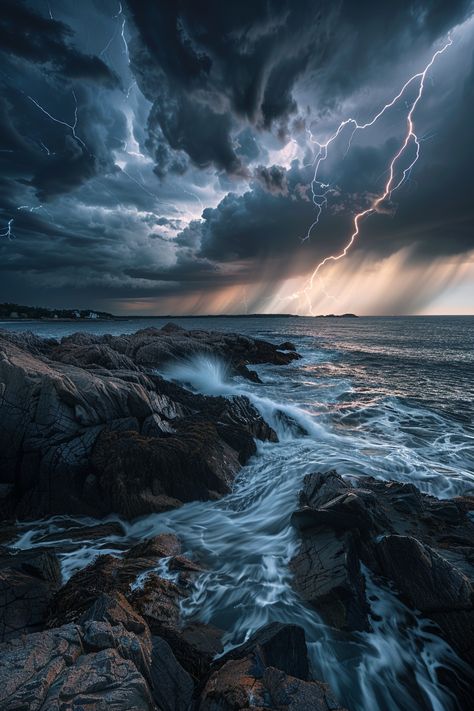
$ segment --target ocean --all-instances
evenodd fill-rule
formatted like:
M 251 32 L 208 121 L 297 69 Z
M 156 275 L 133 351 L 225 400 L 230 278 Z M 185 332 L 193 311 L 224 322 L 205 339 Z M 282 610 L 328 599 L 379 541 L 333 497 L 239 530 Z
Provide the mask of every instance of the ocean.
M 226 630 L 225 642 L 228 648 L 245 640 L 255 629 L 272 620 L 301 624 L 306 633 L 314 674 L 330 684 L 339 700 L 352 709 L 390 711 L 397 709 L 445 711 L 456 708 L 452 697 L 437 679 L 439 666 L 458 667 L 453 651 L 436 635 L 434 626 L 406 608 L 391 588 L 380 586 L 364 571 L 374 613 L 373 632 L 353 634 L 350 640 L 324 625 L 314 610 L 307 608 L 291 589 L 288 564 L 299 543 L 289 520 L 305 473 L 334 469 L 347 477 L 366 475 L 416 484 L 423 491 L 445 499 L 474 491 L 474 317 L 246 318 L 199 318 L 173 319 L 184 328 L 235 331 L 279 343 L 290 340 L 303 357 L 287 366 L 256 365 L 262 385 L 231 377 L 225 363 L 207 355 L 169 365 L 162 373 L 203 394 L 247 395 L 279 434 L 279 444 L 259 443 L 257 455 L 241 470 L 232 493 L 218 502 L 193 502 L 173 511 L 124 523 L 128 543 L 166 531 L 174 532 L 184 541 L 184 552 L 200 560 L 206 569 L 183 606 L 184 617 L 195 617 Z M 0 328 L 32 331 L 40 336 L 59 338 L 78 329 L 95 333 L 127 333 L 150 326 L 160 327 L 171 319 L 132 319 L 128 321 L 74 323 L 66 322 L 0 323 Z M 82 541 L 60 555 L 65 579 L 92 560 L 98 552 L 121 552 L 123 541 L 112 536 L 101 541 Z M 17 547 L 32 547 L 40 531 L 64 531 L 65 542 L 71 519 L 57 518 L 25 525 Z M 172 578 L 172 573 L 162 564 L 159 573 Z

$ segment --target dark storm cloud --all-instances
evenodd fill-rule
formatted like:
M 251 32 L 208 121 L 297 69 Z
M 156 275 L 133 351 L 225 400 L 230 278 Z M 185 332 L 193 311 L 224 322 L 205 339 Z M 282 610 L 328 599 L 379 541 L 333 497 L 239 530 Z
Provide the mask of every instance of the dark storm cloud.
M 211 164 L 228 172 L 242 172 L 245 152 L 236 148 L 232 135 L 241 123 L 250 123 L 261 129 L 275 129 L 282 138 L 287 135 L 289 117 L 296 114 L 298 107 L 294 92 L 301 79 L 312 80 L 319 103 L 316 110 L 334 102 L 360 84 L 386 61 L 410 49 L 415 39 L 419 45 L 429 43 L 465 17 L 471 4 L 468 0 L 416 0 L 385 4 L 372 0 L 338 2 L 303 0 L 296 3 L 289 0 L 256 0 L 252 2 L 209 0 L 154 1 L 128 0 L 129 9 L 138 33 L 130 46 L 133 66 L 141 89 L 154 105 L 150 118 L 150 132 L 161 133 L 154 150 L 161 175 L 164 170 L 166 147 L 185 152 L 194 163 L 201 167 Z
M 254 179 L 268 192 L 275 195 L 287 195 L 288 193 L 286 170 L 280 166 L 273 165 L 268 167 L 264 166 L 258 166 L 254 172 Z
M 311 168 L 302 166 L 313 159 L 307 128 L 317 136 L 338 121 L 347 101 L 357 116 L 364 116 L 426 60 L 433 42 L 469 13 L 468 1 L 415 0 L 396 3 L 269 0 L 219 2 L 215 0 L 126 0 L 122 15 L 115 0 L 52 3 L 55 19 L 49 19 L 47 3 L 6 1 L 0 20 L 0 202 L 1 234 L 12 218 L 13 239 L 0 238 L 2 299 L 99 308 L 101 300 L 190 294 L 263 281 L 261 294 L 271 295 L 270 280 L 307 272 L 313 264 L 346 244 L 353 214 L 380 191 L 389 158 L 399 144 L 400 130 L 388 125 L 354 144 L 346 156 L 339 145 L 336 160 L 325 165 L 320 177 L 332 185 L 327 210 L 309 241 L 301 242 L 316 215 L 310 194 Z M 423 138 L 422 157 L 407 184 L 379 214 L 367 220 L 352 255 L 377 260 L 409 246 L 411 259 L 426 261 L 444 255 L 459 255 L 473 249 L 471 168 L 474 163 L 471 119 L 474 108 L 474 76 L 459 59 L 456 74 L 448 80 L 444 63 L 434 79 L 442 81 L 442 92 L 428 90 L 416 118 Z M 35 99 L 51 116 L 47 116 L 31 99 Z M 73 135 L 77 99 L 77 126 Z
M 380 194 L 386 167 L 400 144 L 391 138 L 377 148 L 355 145 L 333 171 L 333 189 L 328 197 L 328 208 L 307 243 L 298 244 L 315 218 L 315 208 L 308 200 L 307 188 L 312 176 L 311 168 L 304 168 L 296 161 L 288 171 L 279 166 L 258 167 L 251 190 L 242 195 L 228 194 L 215 209 L 205 209 L 202 223 L 193 223 L 179 235 L 179 241 L 200 244 L 200 254 L 220 262 L 271 259 L 280 261 L 282 274 L 288 267 L 288 260 L 299 254 L 294 266 L 300 273 L 308 270 L 308 257 L 315 264 L 320 259 L 343 248 L 350 234 L 352 216 L 367 207 L 374 196 Z M 378 258 L 389 255 L 405 247 L 410 247 L 412 259 L 431 260 L 441 256 L 461 254 L 474 249 L 472 187 L 472 167 L 474 163 L 474 149 L 471 118 L 474 111 L 474 65 L 460 89 L 451 91 L 447 98 L 449 110 L 444 112 L 442 125 L 431 139 L 429 153 L 419 161 L 414 177 L 394 195 L 390 204 L 382 205 L 377 213 L 364 222 L 361 236 L 353 251 Z
M 171 148 L 184 150 L 193 162 L 201 167 L 211 164 L 229 172 L 243 172 L 242 151 L 238 152 L 231 134 L 243 120 L 268 128 L 276 121 L 284 121 L 297 109 L 292 93 L 294 83 L 305 70 L 312 52 L 318 52 L 315 42 L 328 21 L 310 0 L 297 3 L 257 0 L 253 3 L 229 2 L 165 2 L 145 3 L 131 0 L 128 4 L 138 33 L 131 45 L 132 62 L 140 87 L 150 101 L 155 102 L 150 125 L 158 124 L 163 134 L 163 138 Z M 326 9 L 330 17 L 334 14 L 328 2 Z
M 43 16 L 33 10 L 20 0 L 3 0 L 0 21 L 1 51 L 29 61 L 51 67 L 58 75 L 73 79 L 85 79 L 100 83 L 110 88 L 118 87 L 119 83 L 117 75 L 98 57 L 80 53 L 72 44 L 73 34 L 68 26 L 63 23 Z

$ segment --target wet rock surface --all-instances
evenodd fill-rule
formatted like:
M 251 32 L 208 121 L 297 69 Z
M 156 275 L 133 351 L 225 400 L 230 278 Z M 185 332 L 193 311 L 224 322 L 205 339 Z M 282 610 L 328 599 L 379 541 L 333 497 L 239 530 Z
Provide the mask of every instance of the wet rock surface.
M 310 679 L 304 630 L 298 626 L 273 623 L 257 631 L 246 643 L 222 656 L 222 631 L 198 621 L 182 621 L 180 603 L 189 593 L 189 585 L 202 570 L 200 565 L 182 555 L 181 543 L 173 534 L 164 533 L 134 545 L 120 556 L 101 555 L 60 587 L 58 562 L 54 554 L 46 549 L 13 552 L 3 548 L 0 560 L 13 573 L 35 576 L 32 588 L 40 581 L 56 586 L 32 632 L 27 626 L 17 629 L 0 646 L 0 707 L 6 711 L 48 711 L 96 709 L 102 711 L 179 711 L 252 708 L 335 711 L 341 708 L 324 684 Z M 175 582 L 160 576 L 156 571 L 164 562 L 177 578 Z M 92 526 L 86 533 L 95 534 Z
M 32 551 L 19 551 L 3 548 L 0 552 L 0 641 L 7 641 L 27 632 L 32 632 L 43 627 L 47 617 L 49 608 L 55 592 L 59 587 L 61 578 L 59 562 L 54 552 L 47 549 L 38 548 Z
M 197 395 L 159 376 L 155 369 L 171 361 L 204 354 L 225 359 L 234 373 L 246 374 L 248 363 L 286 364 L 299 355 L 292 351 L 284 352 L 269 343 L 234 334 L 186 330 L 170 324 L 161 330 L 153 328 L 122 336 L 75 334 L 58 341 L 42 339 L 31 334 L 0 333 L 0 511 L 4 519 L 28 519 L 60 513 L 104 516 L 113 512 L 129 518 L 177 507 L 186 501 L 218 498 L 228 492 L 238 470 L 256 451 L 255 439 L 277 441 L 276 435 L 246 397 L 226 398 Z
M 290 565 L 295 590 L 316 609 L 327 623 L 341 630 L 356 631 L 370 628 L 370 607 L 366 597 L 362 566 L 366 566 L 381 584 L 389 582 L 408 606 L 433 620 L 438 626 L 438 632 L 467 663 L 474 664 L 474 524 L 469 514 L 473 502 L 467 497 L 445 501 L 421 493 L 414 485 L 382 481 L 367 477 L 356 478 L 353 484 L 332 472 L 310 474 L 305 478 L 299 501 L 300 507 L 292 515 L 292 524 L 298 529 L 301 540 L 299 550 Z
M 203 711 L 228 711 L 243 709 L 272 709 L 284 711 L 310 710 L 321 711 L 344 711 L 332 695 L 328 687 L 320 682 L 308 681 L 308 664 L 304 631 L 298 626 L 273 623 L 259 630 L 244 644 L 217 660 L 201 694 L 199 709 Z

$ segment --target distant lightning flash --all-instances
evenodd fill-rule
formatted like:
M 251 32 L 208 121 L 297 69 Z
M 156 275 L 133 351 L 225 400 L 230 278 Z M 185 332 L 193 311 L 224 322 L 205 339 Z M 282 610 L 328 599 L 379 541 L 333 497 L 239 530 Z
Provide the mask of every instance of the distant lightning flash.
M 0 237 L 5 237 L 11 240 L 15 237 L 12 231 L 12 225 L 15 219 L 11 218 L 8 222 L 6 227 L 2 230 L 0 232 Z
M 396 104 L 404 94 L 408 87 L 418 81 L 418 90 L 412 102 L 405 102 L 408 111 L 406 119 L 406 132 L 400 147 L 391 160 L 388 171 L 388 177 L 381 195 L 373 199 L 369 207 L 355 215 L 353 219 L 353 230 L 349 240 L 344 248 L 340 253 L 326 257 L 317 265 L 301 291 L 293 294 L 291 298 L 299 298 L 303 296 L 307 299 L 311 315 L 313 314 L 310 296 L 315 280 L 318 276 L 320 269 L 330 261 L 337 261 L 345 257 L 359 235 L 360 229 L 360 223 L 363 219 L 376 212 L 384 201 L 391 198 L 392 194 L 406 181 L 419 158 L 421 139 L 416 135 L 413 117 L 414 112 L 423 94 L 427 74 L 437 58 L 447 50 L 453 43 L 449 36 L 446 44 L 440 49 L 435 52 L 423 71 L 419 72 L 408 79 L 396 96 L 381 109 L 370 121 L 360 124 L 353 118 L 344 119 L 330 138 L 324 143 L 317 142 L 310 133 L 311 139 L 318 147 L 318 152 L 313 162 L 314 172 L 311 184 L 312 200 L 317 209 L 316 218 L 310 226 L 302 241 L 308 240 L 313 229 L 318 223 L 323 210 L 327 203 L 327 196 L 331 189 L 329 185 L 320 181 L 318 175 L 321 164 L 325 161 L 328 155 L 328 148 L 337 138 L 346 126 L 353 126 L 346 153 L 349 149 L 354 135 L 357 131 L 373 126 L 384 113 Z M 408 166 L 404 168 L 397 182 L 395 169 L 410 145 L 415 145 L 415 153 Z
M 27 98 L 40 110 L 48 117 L 53 121 L 66 127 L 70 129 L 73 137 L 84 149 L 88 151 L 86 144 L 82 140 L 76 133 L 77 124 L 78 120 L 78 105 L 76 95 L 74 91 L 72 92 L 74 99 L 75 104 L 74 117 L 74 122 L 70 124 L 53 116 L 32 97 L 28 95 Z

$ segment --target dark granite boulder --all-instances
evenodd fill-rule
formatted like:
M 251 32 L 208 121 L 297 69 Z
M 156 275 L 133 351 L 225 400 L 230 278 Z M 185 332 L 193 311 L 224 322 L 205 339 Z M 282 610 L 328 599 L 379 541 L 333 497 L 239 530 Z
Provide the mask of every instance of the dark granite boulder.
M 326 622 L 346 631 L 367 629 L 367 612 L 369 608 L 365 595 L 361 564 L 365 564 L 382 581 L 388 578 L 408 604 L 436 622 L 440 633 L 461 657 L 470 663 L 474 663 L 474 649 L 472 643 L 474 636 L 474 524 L 467 514 L 472 507 L 470 496 L 446 501 L 423 494 L 412 484 L 379 480 L 369 477 L 360 477 L 348 482 L 332 471 L 324 474 L 317 473 L 306 476 L 299 502 L 301 507 L 292 515 L 292 522 L 299 531 L 301 539 L 299 551 L 289 565 L 294 574 L 293 585 L 303 598 L 316 608 Z
M 303 679 L 308 679 L 309 671 L 305 637 L 303 629 L 295 625 L 273 622 L 259 629 L 243 644 L 233 649 L 218 660 L 218 664 L 231 660 L 241 659 L 250 655 L 254 657 L 262 668 L 273 666 L 278 668 L 290 675 Z
M 168 643 L 159 637 L 154 637 L 153 642 L 150 673 L 153 699 L 161 711 L 190 711 L 194 690 L 194 684 L 192 678 L 183 668 L 176 659 Z
M 365 585 L 361 570 L 354 537 L 351 532 L 339 533 L 329 529 L 323 528 L 308 532 L 304 535 L 299 551 L 289 564 L 293 575 L 293 587 L 302 597 L 317 610 L 327 624 L 342 630 L 368 630 L 369 626 L 367 614 L 368 608 L 365 598 Z
M 75 334 L 59 342 L 43 340 L 32 335 L 0 332 L 0 513 L 9 518 L 27 519 L 61 513 L 103 516 L 113 512 L 132 517 L 176 507 L 185 501 L 218 497 L 227 492 L 237 471 L 256 451 L 254 438 L 275 441 L 276 436 L 247 398 L 209 397 L 195 394 L 175 383 L 168 382 L 157 374 L 156 367 L 170 360 L 206 353 L 226 359 L 234 368 L 240 363 L 241 373 L 249 362 L 288 363 L 296 354 L 284 354 L 271 344 L 232 334 L 173 329 L 148 329 L 122 336 Z
M 242 709 L 272 709 L 276 711 L 344 711 L 332 696 L 327 686 L 317 681 L 308 681 L 308 664 L 304 631 L 297 626 L 273 623 L 257 631 L 248 641 L 217 660 L 201 694 L 198 711 L 238 711 Z
M 46 620 L 51 602 L 61 580 L 59 561 L 54 552 L 48 549 L 36 549 L 23 551 L 12 549 L 1 549 L 0 554 L 0 641 L 7 641 L 25 633 L 41 629 Z
M 78 660 L 82 652 L 82 645 L 79 628 L 72 624 L 54 629 L 23 636 L 10 642 L 0 645 L 0 708 L 4 711 L 39 711 L 45 708 L 44 703 L 50 687 L 56 679 Z

